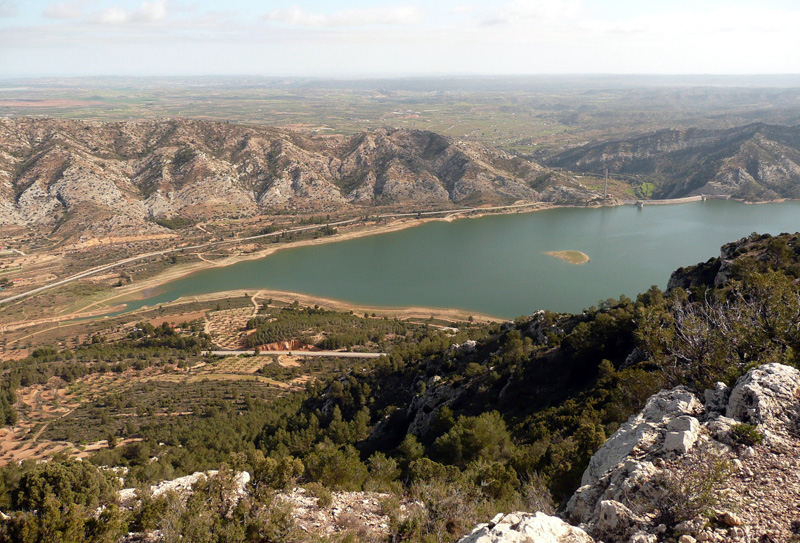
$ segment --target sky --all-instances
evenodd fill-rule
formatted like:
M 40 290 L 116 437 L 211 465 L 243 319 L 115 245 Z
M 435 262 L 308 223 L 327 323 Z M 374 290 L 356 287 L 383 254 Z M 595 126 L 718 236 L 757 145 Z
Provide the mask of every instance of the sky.
M 133 75 L 138 76 L 198 75 L 234 75 L 359 77 L 423 75 L 549 74 L 800 74 L 800 0 L 442 0 L 263 0 L 0 0 L 0 77 Z

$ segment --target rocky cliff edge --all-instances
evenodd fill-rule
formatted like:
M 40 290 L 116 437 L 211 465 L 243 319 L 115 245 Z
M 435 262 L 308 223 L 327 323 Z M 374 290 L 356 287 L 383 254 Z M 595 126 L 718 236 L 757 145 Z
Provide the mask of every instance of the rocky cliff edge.
M 479 525 L 459 543 L 587 543 L 592 541 L 638 543 L 714 541 L 779 542 L 800 540 L 800 380 L 799 370 L 773 362 L 751 370 L 731 387 L 719 383 L 701 397 L 682 387 L 661 392 L 650 398 L 642 411 L 630 419 L 593 455 L 580 487 L 570 499 L 562 516 L 570 523 L 541 513 L 516 513 L 496 516 L 491 523 Z

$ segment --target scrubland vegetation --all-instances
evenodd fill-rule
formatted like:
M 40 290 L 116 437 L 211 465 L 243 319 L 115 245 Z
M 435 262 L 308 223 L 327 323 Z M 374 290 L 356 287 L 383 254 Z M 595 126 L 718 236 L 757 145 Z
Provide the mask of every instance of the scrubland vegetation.
M 254 343 L 284 340 L 325 328 L 340 347 L 375 342 L 390 353 L 376 361 L 346 362 L 323 359 L 304 388 L 288 390 L 261 388 L 245 380 L 231 383 L 198 382 L 179 391 L 195 405 L 185 415 L 151 416 L 188 408 L 163 386 L 139 382 L 125 394 L 97 398 L 86 410 L 97 410 L 96 428 L 108 433 L 109 447 L 80 462 L 64 458 L 6 466 L 0 470 L 0 509 L 11 515 L 1 527 L 0 541 L 112 541 L 130 530 L 155 530 L 196 541 L 287 541 L 320 540 L 296 530 L 288 506 L 275 496 L 296 485 L 309 485 L 322 500 L 330 490 L 371 490 L 419 501 L 423 506 L 404 516 L 393 513 L 389 541 L 453 541 L 475 523 L 508 510 L 553 510 L 575 490 L 592 453 L 656 390 L 679 383 L 699 391 L 719 380 L 729 384 L 755 364 L 775 361 L 798 366 L 800 301 L 797 236 L 753 236 L 725 248 L 735 259 L 725 265 L 723 281 L 714 286 L 723 264 L 716 260 L 679 271 L 672 283 L 685 285 L 665 293 L 654 287 L 635 298 L 608 299 L 578 315 L 541 312 L 505 324 L 467 325 L 455 331 L 293 305 L 252 319 Z M 40 347 L 30 358 L 3 366 L 3 414 L 6 425 L 15 423 L 14 399 L 18 388 L 58 377 L 68 383 L 87 374 L 160 364 L 179 369 L 195 363 L 210 341 L 202 331 L 178 334 L 170 327 L 141 324 L 127 339 L 105 344 L 102 337 L 71 351 Z M 187 503 L 170 494 L 154 498 L 143 492 L 140 504 L 127 512 L 116 506 L 114 490 L 123 476 L 125 486 L 143 488 L 152 482 L 222 466 L 222 475 L 199 486 Z M 228 490 L 238 469 L 252 473 L 251 493 L 238 503 Z M 753 428 L 740 428 L 736 434 L 743 444 L 758 441 Z M 339 540 L 356 540 L 344 531 Z

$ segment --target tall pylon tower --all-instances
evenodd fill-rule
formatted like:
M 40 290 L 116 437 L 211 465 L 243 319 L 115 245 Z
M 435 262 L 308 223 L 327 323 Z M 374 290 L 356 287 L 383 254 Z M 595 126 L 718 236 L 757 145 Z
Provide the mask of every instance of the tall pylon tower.
M 605 201 L 607 197 L 608 179 L 608 170 L 606 167 L 605 172 L 605 180 L 604 189 L 603 200 Z

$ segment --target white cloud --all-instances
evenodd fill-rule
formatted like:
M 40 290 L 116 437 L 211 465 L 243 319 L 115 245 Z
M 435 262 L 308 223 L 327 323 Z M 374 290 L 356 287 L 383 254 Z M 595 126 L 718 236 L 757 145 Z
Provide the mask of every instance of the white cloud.
M 78 0 L 80 1 L 68 2 L 60 2 L 46 6 L 42 13 L 45 18 L 54 19 L 78 19 L 83 17 L 83 8 L 86 1 Z
M 154 0 L 152 1 L 144 1 L 138 9 L 134 10 L 127 10 L 117 7 L 110 8 L 98 14 L 94 19 L 97 22 L 105 24 L 149 23 L 159 22 L 167 17 L 167 0 Z
M 664 36 L 682 36 L 691 35 L 700 37 L 713 35 L 738 34 L 740 38 L 749 38 L 755 34 L 792 33 L 800 23 L 800 10 L 790 11 L 782 11 L 759 8 L 743 8 L 732 7 L 722 10 L 710 10 L 687 13 L 668 12 L 649 15 L 616 22 L 605 23 L 585 22 L 584 26 L 588 28 L 594 27 L 607 33 L 631 34 L 635 33 Z
M 508 5 L 507 12 L 510 16 L 520 19 L 557 20 L 570 19 L 578 16 L 580 9 L 580 2 L 577 0 L 515 0 Z
M 449 14 L 454 15 L 463 15 L 470 14 L 475 12 L 477 8 L 476 4 L 472 3 L 473 4 L 464 4 L 458 5 L 452 8 L 449 12 Z
M 492 13 L 485 16 L 480 23 L 485 26 L 497 25 L 542 24 L 553 24 L 573 20 L 579 17 L 581 4 L 579 0 L 514 0 Z
M 0 18 L 8 18 L 15 17 L 18 13 L 18 9 L 16 3 L 9 0 L 0 0 Z
M 310 13 L 296 6 L 271 11 L 264 16 L 265 20 L 280 22 L 296 26 L 323 27 L 379 25 L 404 25 L 418 23 L 423 19 L 423 12 L 415 6 L 405 6 L 401 5 L 375 8 L 355 9 L 343 10 L 329 15 L 317 13 Z

